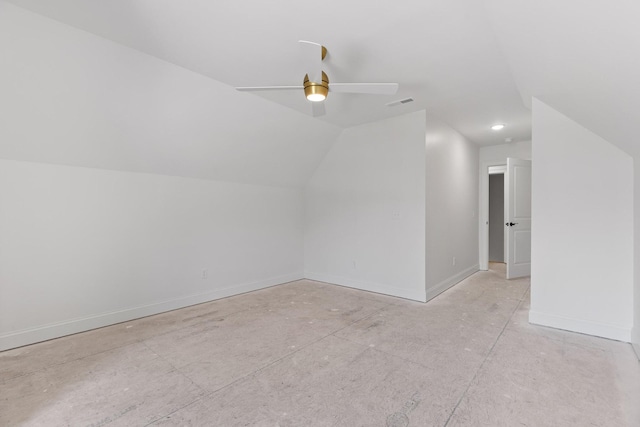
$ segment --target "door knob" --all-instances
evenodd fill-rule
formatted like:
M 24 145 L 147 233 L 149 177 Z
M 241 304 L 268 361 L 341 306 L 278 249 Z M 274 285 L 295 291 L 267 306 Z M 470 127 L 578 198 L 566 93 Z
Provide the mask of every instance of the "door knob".
M 513 226 L 519 224 L 517 223 L 509 222 L 504 225 L 508 226 Z

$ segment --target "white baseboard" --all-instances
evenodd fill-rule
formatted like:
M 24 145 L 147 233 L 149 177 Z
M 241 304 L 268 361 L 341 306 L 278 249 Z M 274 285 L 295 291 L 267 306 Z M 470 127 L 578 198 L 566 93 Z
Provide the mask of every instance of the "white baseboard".
M 426 290 L 426 301 L 430 300 L 476 272 L 479 271 L 479 264 L 477 264 L 456 274 L 442 281 Z
M 414 300 L 422 302 L 426 302 L 424 288 L 417 289 L 413 290 L 397 288 L 388 285 L 349 278 L 327 274 L 310 272 L 306 271 L 305 276 L 306 279 L 354 288 L 367 291 Z
M 298 272 L 258 281 L 236 285 L 201 293 L 184 296 L 173 299 L 95 315 L 87 317 L 68 320 L 4 334 L 0 336 L 0 351 L 6 350 L 81 332 L 165 312 L 248 292 L 297 280 L 303 279 L 303 272 Z
M 631 327 L 627 328 L 622 326 L 589 321 L 550 314 L 542 313 L 530 310 L 529 315 L 529 322 L 533 324 L 574 332 L 616 340 L 626 342 L 631 342 Z

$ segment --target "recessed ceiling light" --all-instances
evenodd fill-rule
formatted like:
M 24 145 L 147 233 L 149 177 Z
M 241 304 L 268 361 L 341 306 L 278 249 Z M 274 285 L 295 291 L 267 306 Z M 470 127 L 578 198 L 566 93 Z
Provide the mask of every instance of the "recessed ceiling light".
M 492 126 L 491 125 L 491 129 L 495 131 L 503 130 L 502 129 L 506 126 L 503 124 L 496 124 Z

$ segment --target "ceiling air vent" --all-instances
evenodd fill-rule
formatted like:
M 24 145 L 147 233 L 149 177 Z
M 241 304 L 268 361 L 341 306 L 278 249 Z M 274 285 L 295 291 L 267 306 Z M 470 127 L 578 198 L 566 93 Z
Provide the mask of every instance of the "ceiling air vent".
M 414 99 L 410 97 L 400 100 L 391 102 L 386 104 L 386 106 L 391 107 L 398 106 L 396 105 L 406 104 L 414 101 Z

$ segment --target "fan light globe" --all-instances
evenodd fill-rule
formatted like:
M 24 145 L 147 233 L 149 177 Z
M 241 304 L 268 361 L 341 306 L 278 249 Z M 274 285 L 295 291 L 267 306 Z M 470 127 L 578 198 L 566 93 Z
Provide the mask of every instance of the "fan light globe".
M 320 102 L 325 100 L 328 94 L 329 90 L 329 80 L 326 74 L 322 72 L 322 83 L 310 82 L 307 74 L 305 77 L 303 83 L 305 95 L 307 99 L 312 102 Z
M 326 96 L 322 94 L 318 93 L 312 93 L 307 95 L 307 100 L 311 101 L 312 102 L 320 102 L 325 100 L 326 98 Z

